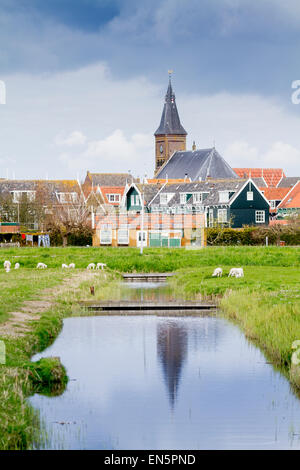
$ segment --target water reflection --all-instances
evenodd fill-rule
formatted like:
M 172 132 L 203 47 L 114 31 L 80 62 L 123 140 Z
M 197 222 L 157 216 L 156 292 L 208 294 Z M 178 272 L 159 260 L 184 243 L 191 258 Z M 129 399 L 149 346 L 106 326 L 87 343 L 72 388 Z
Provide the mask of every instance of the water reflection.
M 61 333 L 52 346 L 42 354 L 35 357 L 60 356 L 70 378 L 66 391 L 61 396 L 49 397 L 36 394 L 29 400 L 40 412 L 48 433 L 49 438 L 46 448 L 53 449 L 259 449 L 300 449 L 300 402 L 292 392 L 287 380 L 269 365 L 262 353 L 248 342 L 237 327 L 221 318 L 205 317 L 108 316 L 72 318 L 66 319 Z M 158 297 L 166 295 L 165 286 L 160 285 L 158 289 L 141 287 L 127 287 L 119 294 L 127 299 L 132 295 L 139 299 L 141 295 Z
M 188 337 L 188 333 L 185 327 L 177 321 L 169 321 L 165 322 L 159 322 L 157 326 L 157 352 L 159 361 L 162 367 L 163 372 L 171 407 L 173 410 L 177 394 L 181 376 L 181 372 L 187 355 Z

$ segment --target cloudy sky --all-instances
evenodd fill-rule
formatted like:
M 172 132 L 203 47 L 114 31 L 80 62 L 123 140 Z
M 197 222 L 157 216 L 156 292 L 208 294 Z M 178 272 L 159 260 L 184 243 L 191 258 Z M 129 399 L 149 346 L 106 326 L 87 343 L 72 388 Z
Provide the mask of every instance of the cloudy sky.
M 152 176 L 154 167 L 154 132 L 159 125 L 168 79 L 168 69 L 174 69 L 172 80 L 181 121 L 188 133 L 188 149 L 194 139 L 198 148 L 212 147 L 214 140 L 219 151 L 232 167 L 283 167 L 287 175 L 300 175 L 300 105 L 292 104 L 292 82 L 300 79 L 300 2 L 296 0 L 166 0 L 0 0 L 0 80 L 6 85 L 6 104 L 0 104 L 0 177 L 33 178 L 83 178 L 87 170 L 98 172 L 129 171 L 140 176 Z

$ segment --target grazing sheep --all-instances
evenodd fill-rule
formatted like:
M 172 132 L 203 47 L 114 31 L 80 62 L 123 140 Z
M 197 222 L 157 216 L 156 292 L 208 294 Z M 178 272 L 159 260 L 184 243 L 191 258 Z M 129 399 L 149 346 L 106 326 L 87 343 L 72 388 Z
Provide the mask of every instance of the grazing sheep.
M 70 263 L 69 265 L 69 269 L 75 269 L 75 264 L 74 263 Z
M 69 267 L 69 266 L 63 263 L 62 265 L 62 269 L 68 269 Z
M 96 270 L 97 268 L 97 270 L 101 268 L 103 270 L 105 266 L 108 266 L 104 263 L 97 263 Z
M 11 265 L 10 261 L 6 260 L 4 263 L 4 267 L 6 270 L 8 267 L 10 271 Z
M 244 275 L 243 268 L 232 268 L 229 273 L 228 277 L 244 277 Z
M 223 274 L 222 268 L 216 268 L 213 273 L 212 276 L 213 277 L 222 277 L 222 272 Z
M 5 271 L 8 272 L 10 271 L 10 266 L 6 266 Z
M 36 268 L 39 269 L 46 269 L 47 267 L 47 265 L 43 263 L 39 262 L 41 263 L 38 263 Z
M 18 263 L 15 264 L 15 269 L 19 269 L 20 268 L 20 264 Z
M 95 269 L 96 265 L 95 267 L 95 263 L 90 263 L 87 267 L 88 270 L 93 269 Z

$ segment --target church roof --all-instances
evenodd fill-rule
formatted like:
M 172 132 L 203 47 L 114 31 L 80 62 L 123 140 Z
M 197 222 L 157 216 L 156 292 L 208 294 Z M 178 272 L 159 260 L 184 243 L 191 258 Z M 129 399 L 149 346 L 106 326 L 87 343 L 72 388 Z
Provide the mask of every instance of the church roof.
M 181 124 L 180 121 L 175 99 L 175 95 L 172 89 L 171 80 L 169 80 L 169 84 L 165 98 L 165 102 L 163 110 L 160 124 L 154 135 L 187 135 L 187 133 Z
M 159 179 L 168 178 L 183 178 L 186 176 L 193 181 L 204 181 L 209 177 L 217 179 L 238 178 L 237 175 L 220 155 L 214 147 L 209 149 L 201 149 L 193 151 L 179 151 L 175 152 L 162 168 L 161 168 L 155 177 Z

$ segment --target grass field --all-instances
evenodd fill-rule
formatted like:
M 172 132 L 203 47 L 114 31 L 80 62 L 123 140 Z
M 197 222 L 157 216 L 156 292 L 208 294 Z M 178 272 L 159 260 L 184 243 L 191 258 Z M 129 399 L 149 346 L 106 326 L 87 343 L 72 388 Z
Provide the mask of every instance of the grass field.
M 45 348 L 55 339 L 61 328 L 63 317 L 83 313 L 77 305 L 78 300 L 89 298 L 89 285 L 96 285 L 96 297 L 109 298 L 113 296 L 119 272 L 177 272 L 171 283 L 177 295 L 185 298 L 209 296 L 217 297 L 224 315 L 239 325 L 247 336 L 263 349 L 268 357 L 288 375 L 290 367 L 291 343 L 296 339 L 300 339 L 300 247 L 216 247 L 199 250 L 169 249 L 145 249 L 142 257 L 136 248 L 102 248 L 68 247 L 64 248 L 24 248 L 4 249 L 0 251 L 0 338 L 5 340 L 7 351 L 7 363 L 0 366 L 0 449 L 29 448 L 40 433 L 38 415 L 26 404 L 26 396 L 35 390 L 36 383 L 32 381 L 33 372 L 30 360 L 32 354 Z M 227 275 L 231 267 L 244 267 L 245 277 L 239 279 L 224 277 L 216 279 L 211 277 L 214 268 L 219 265 Z M 91 262 L 103 262 L 107 264 L 107 277 L 101 272 L 88 272 L 85 268 Z M 20 263 L 21 269 L 6 273 L 2 267 L 5 259 Z M 62 271 L 61 263 L 76 263 L 76 270 Z M 48 264 L 48 270 L 35 270 L 38 261 Z M 46 376 L 50 367 L 47 363 L 44 368 Z M 39 384 L 39 391 L 43 391 L 43 384 Z M 41 364 L 39 371 L 44 369 Z

